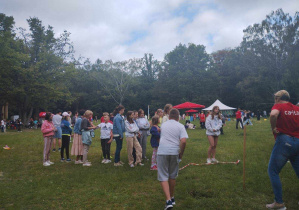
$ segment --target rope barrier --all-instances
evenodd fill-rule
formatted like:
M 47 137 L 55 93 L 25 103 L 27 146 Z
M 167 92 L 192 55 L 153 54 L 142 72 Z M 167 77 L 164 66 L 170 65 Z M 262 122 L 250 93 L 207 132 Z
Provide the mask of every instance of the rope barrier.
M 191 165 L 196 166 L 212 165 L 221 164 L 235 164 L 235 165 L 239 164 L 240 160 L 235 161 L 237 162 L 225 162 L 211 163 L 204 163 L 200 164 L 194 163 L 190 163 L 179 169 L 180 170 L 182 170 Z

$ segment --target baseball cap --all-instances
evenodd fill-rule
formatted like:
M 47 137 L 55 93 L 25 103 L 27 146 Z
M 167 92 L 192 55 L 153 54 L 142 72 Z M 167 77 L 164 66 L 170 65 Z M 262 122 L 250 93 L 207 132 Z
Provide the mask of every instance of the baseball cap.
M 70 116 L 67 112 L 63 112 L 62 115 L 63 116 Z

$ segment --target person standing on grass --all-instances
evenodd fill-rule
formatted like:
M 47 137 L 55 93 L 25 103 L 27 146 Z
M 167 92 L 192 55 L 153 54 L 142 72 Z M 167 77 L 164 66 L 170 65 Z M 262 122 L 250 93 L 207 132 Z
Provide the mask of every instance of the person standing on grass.
M 238 110 L 235 114 L 236 114 L 236 129 L 238 129 L 238 123 L 242 124 L 241 125 L 242 130 L 244 126 L 243 125 L 242 118 L 241 117 L 242 115 L 241 110 L 239 107 Z
M 134 116 L 133 121 L 137 124 L 138 115 L 138 111 L 134 110 L 133 109 Z M 132 155 L 134 159 L 134 165 L 136 161 L 136 151 L 134 147 L 133 150 Z M 140 145 L 140 133 L 138 133 L 137 138 L 137 139 Z
M 90 132 L 90 130 L 94 129 L 97 127 L 92 124 L 91 120 L 93 113 L 92 111 L 88 110 L 86 110 L 83 118 L 81 124 L 82 137 L 83 149 L 83 166 L 91 166 L 91 163 L 87 161 L 87 157 L 89 150 L 89 148 L 92 143 L 92 138 Z
M 75 165 L 76 164 L 83 164 L 83 151 L 82 134 L 81 128 L 82 116 L 84 115 L 85 111 L 86 110 L 82 109 L 78 111 L 80 112 L 76 112 L 76 115 L 77 117 L 75 121 L 74 128 L 74 135 L 73 142 L 71 150 L 71 155 L 76 155 Z
M 199 114 L 201 128 L 204 129 L 205 129 L 205 122 L 206 118 L 204 113 L 205 112 L 201 111 L 200 116 Z
M 161 109 L 157 109 L 157 111 L 156 111 L 158 118 L 159 116 L 159 121 L 158 126 L 161 127 L 161 125 L 163 118 L 163 110 Z
M 134 117 L 134 112 L 132 111 L 128 111 L 127 114 L 127 118 L 125 121 L 125 128 L 126 132 L 125 132 L 127 143 L 127 147 L 128 159 L 130 167 L 133 167 L 138 165 L 142 166 L 145 165 L 141 163 L 142 153 L 142 149 L 137 139 L 139 129 L 137 125 L 134 121 L 133 119 Z M 134 160 L 132 153 L 134 148 L 136 152 L 136 160 L 135 165 L 133 164 Z
M 159 122 L 159 116 L 154 116 L 152 119 L 152 126 L 150 132 L 152 136 L 151 137 L 151 145 L 153 149 L 153 152 L 151 162 L 151 166 L 150 170 L 157 170 L 157 152 L 159 144 L 160 138 L 160 127 L 158 126 Z
M 100 123 L 97 127 L 101 128 L 101 134 L 100 139 L 101 137 L 101 145 L 102 149 L 103 157 L 102 163 L 107 164 L 107 163 L 111 163 L 110 154 L 110 148 L 113 138 L 113 134 L 112 129 L 113 131 L 113 125 L 110 121 L 109 113 L 105 112 L 104 114 L 103 112 L 104 122 Z
M 280 181 L 279 174 L 281 170 L 289 159 L 297 176 L 299 179 L 299 107 L 296 106 L 289 102 L 290 98 L 289 93 L 285 90 L 281 90 L 274 94 L 275 105 L 272 108 L 270 115 L 270 122 L 271 126 L 275 139 L 275 144 L 272 151 L 268 167 L 268 172 L 272 186 L 275 198 L 274 203 L 265 205 L 269 209 L 286 209 L 282 197 L 282 186 Z
M 113 120 L 113 136 L 116 142 L 116 148 L 115 155 L 114 166 L 121 166 L 124 164 L 121 160 L 120 162 L 120 153 L 122 148 L 123 140 L 123 134 L 125 131 L 124 118 L 123 120 L 122 114 L 124 113 L 125 107 L 121 105 L 120 105 L 114 110 L 113 115 L 115 116 Z
M 149 121 L 145 118 L 144 113 L 145 112 L 141 109 L 139 109 L 138 114 L 138 119 L 136 121 L 140 131 L 140 144 L 142 148 L 142 159 L 147 160 L 146 153 L 147 139 L 150 126 L 150 125 Z
M 169 120 L 163 123 L 161 127 L 161 136 L 157 154 L 158 179 L 160 183 L 166 198 L 166 204 L 165 209 L 171 209 L 175 203 L 174 195 L 176 180 L 177 175 L 178 177 L 179 165 L 179 161 L 183 156 L 186 144 L 186 140 L 188 137 L 185 127 L 179 121 L 179 111 L 176 109 L 171 109 L 169 113 Z
M 61 162 L 64 162 L 65 160 L 64 155 L 64 149 L 66 150 L 66 154 L 67 160 L 66 160 L 67 162 L 71 162 L 71 159 L 69 157 L 69 148 L 70 140 L 72 132 L 71 123 L 69 121 L 70 117 L 69 113 L 65 112 L 63 112 L 62 117 L 61 127 L 62 131 L 62 139 L 61 156 Z
M 41 131 L 43 135 L 44 141 L 43 160 L 43 165 L 45 166 L 49 166 L 53 164 L 55 164 L 54 163 L 50 161 L 50 154 L 51 146 L 53 139 L 54 133 L 56 130 L 55 126 L 53 125 L 52 120 L 53 115 L 49 112 L 47 112 L 45 118 L 45 120 L 41 127 Z
M 61 140 L 62 136 L 61 123 L 62 117 L 61 115 L 62 111 L 60 110 L 59 109 L 53 117 L 52 121 L 54 125 L 56 128 L 55 135 L 54 133 L 53 146 L 53 150 L 51 151 L 56 152 L 56 139 L 58 139 L 58 143 L 59 147 L 58 151 L 62 150 L 61 149 Z
M 166 104 L 164 108 L 164 111 L 162 120 L 161 125 L 165 122 L 169 120 L 169 113 L 172 108 L 172 105 L 170 104 Z
M 215 159 L 216 152 L 216 148 L 218 141 L 218 137 L 220 134 L 220 130 L 222 126 L 222 120 L 220 115 L 220 111 L 218 106 L 214 106 L 210 114 L 206 119 L 206 124 L 205 122 L 206 130 L 206 134 L 208 138 L 210 145 L 208 150 L 208 154 L 207 163 L 209 164 L 218 162 L 219 161 Z

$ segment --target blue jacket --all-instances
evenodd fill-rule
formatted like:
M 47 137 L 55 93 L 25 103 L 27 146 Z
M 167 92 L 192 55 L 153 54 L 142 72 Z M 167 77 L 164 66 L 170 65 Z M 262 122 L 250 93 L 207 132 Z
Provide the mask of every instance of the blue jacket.
M 158 130 L 156 126 L 152 126 L 151 130 L 150 128 L 150 133 L 152 134 L 151 139 L 151 145 L 154 149 L 155 148 L 159 146 L 160 134 L 158 131 Z
M 125 126 L 124 121 L 121 115 L 119 114 L 118 114 L 114 117 L 113 122 L 113 135 L 118 135 L 116 134 L 120 135 L 121 138 L 123 138 L 123 134 L 125 131 Z
M 70 125 L 69 121 L 68 121 L 64 119 L 64 120 L 61 121 L 62 136 L 63 135 L 70 135 L 72 132 L 72 127 L 71 129 Z
M 77 118 L 74 128 L 74 133 L 81 135 L 82 135 L 81 128 L 82 117 L 81 116 Z

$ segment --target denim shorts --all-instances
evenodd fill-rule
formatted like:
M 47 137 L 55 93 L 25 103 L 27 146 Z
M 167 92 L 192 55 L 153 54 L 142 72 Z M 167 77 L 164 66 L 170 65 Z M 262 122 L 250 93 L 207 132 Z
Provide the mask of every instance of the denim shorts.
M 56 130 L 53 138 L 56 138 L 61 139 L 62 137 L 62 130 L 60 126 L 56 126 L 57 132 Z
M 179 156 L 177 155 L 157 155 L 157 159 L 158 175 L 158 180 L 161 181 L 168 181 L 170 177 L 170 179 L 176 179 L 177 175 L 178 177 L 179 165 Z

